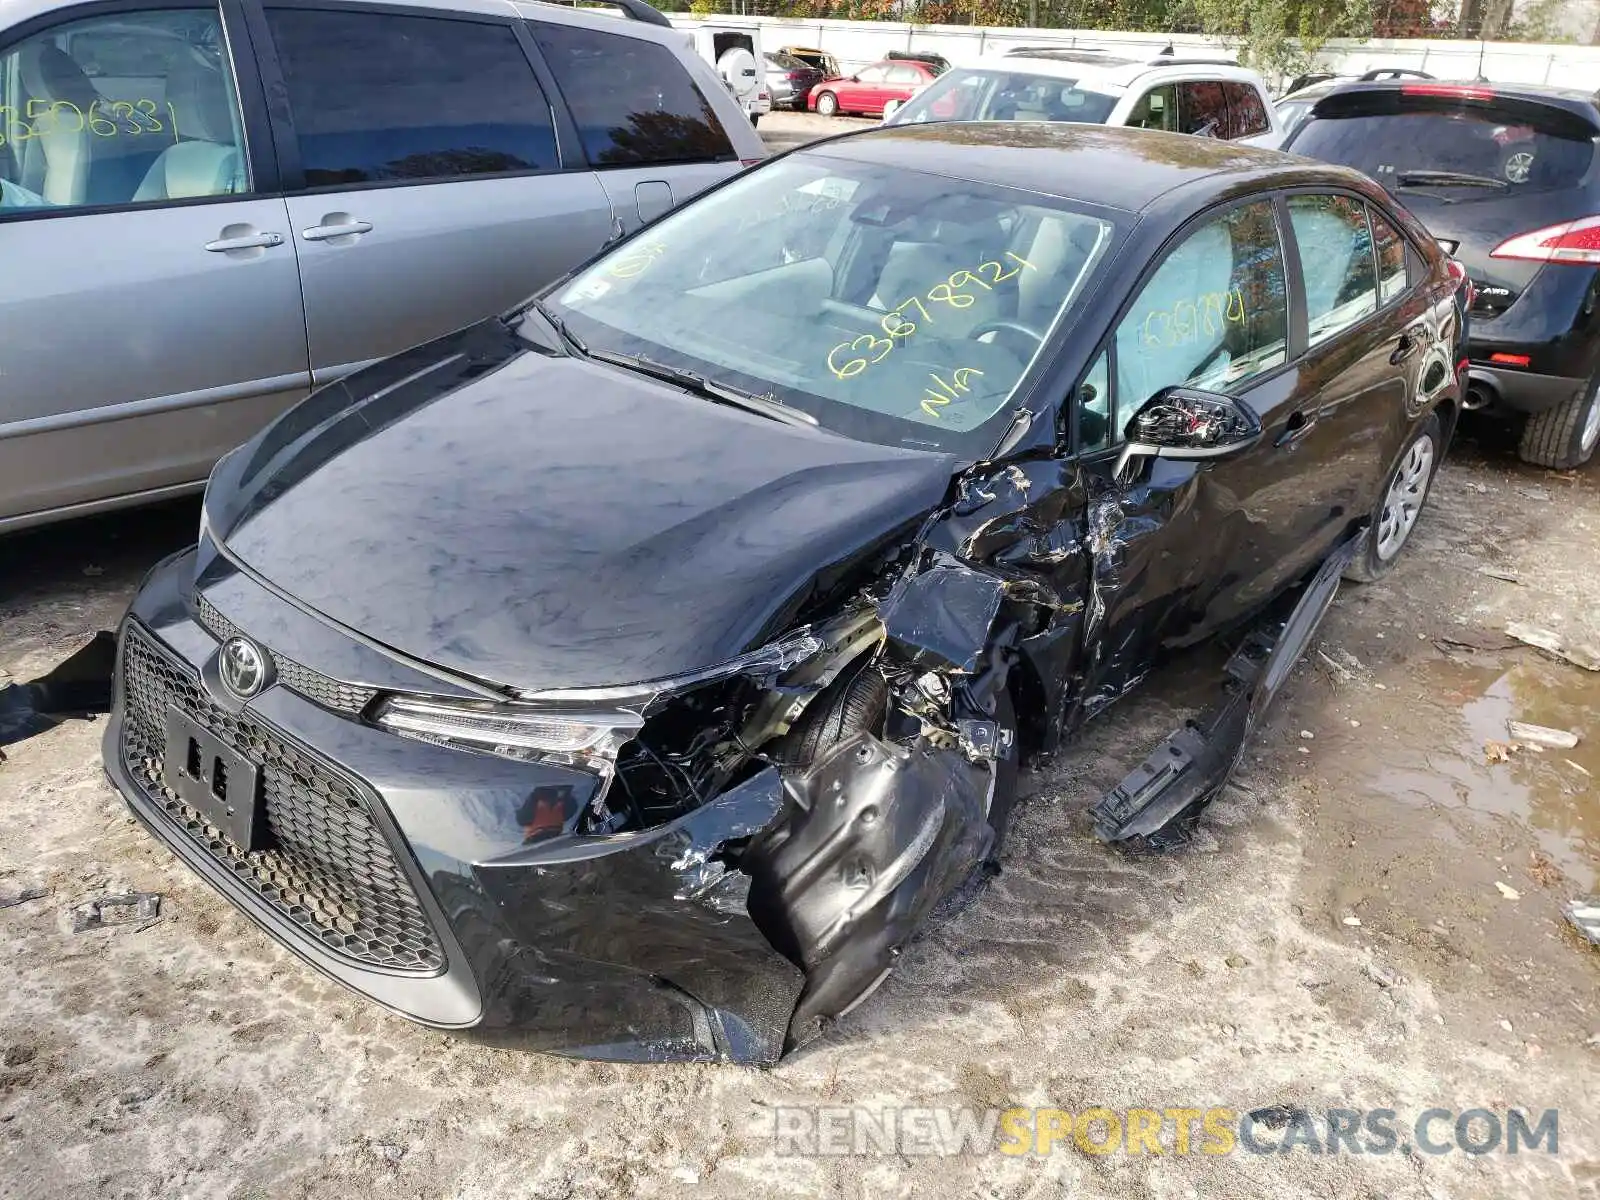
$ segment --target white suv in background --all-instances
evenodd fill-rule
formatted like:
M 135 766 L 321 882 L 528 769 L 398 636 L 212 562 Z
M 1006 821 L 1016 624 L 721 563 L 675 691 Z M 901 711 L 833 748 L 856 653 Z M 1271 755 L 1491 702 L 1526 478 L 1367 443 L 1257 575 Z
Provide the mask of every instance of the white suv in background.
M 1068 121 L 1149 128 L 1270 146 L 1280 140 L 1281 130 L 1263 78 L 1231 59 L 1162 52 L 1151 58 L 1122 57 L 1111 51 L 1087 48 L 1023 47 L 952 68 L 885 119 L 891 125 L 970 120 Z

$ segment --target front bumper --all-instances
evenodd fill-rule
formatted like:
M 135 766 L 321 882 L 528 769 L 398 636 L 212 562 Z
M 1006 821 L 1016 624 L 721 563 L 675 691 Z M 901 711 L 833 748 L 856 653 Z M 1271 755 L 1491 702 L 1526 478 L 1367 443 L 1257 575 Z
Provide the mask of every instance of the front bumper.
M 305 616 L 237 573 L 206 589 L 204 610 L 193 593 L 193 551 L 155 570 L 137 596 L 121 630 L 114 705 L 102 748 L 107 774 L 146 828 L 274 939 L 332 979 L 408 1019 L 528 1048 L 623 1060 L 727 1059 L 770 1063 L 782 1054 L 805 976 L 767 943 L 744 907 L 749 880 L 711 860 L 719 841 L 772 820 L 782 802 L 777 772 L 769 770 L 679 820 L 638 834 L 599 838 L 528 832 L 529 799 L 561 792 L 585 804 L 598 783 L 583 771 L 456 751 L 394 736 L 361 720 L 358 710 L 382 690 L 384 668 L 374 650 L 346 646 L 341 679 L 313 687 L 311 673 L 277 654 L 277 683 L 241 705 L 214 682 L 219 632 L 285 630 Z M 269 840 L 265 849 L 245 854 L 163 786 L 158 726 L 172 704 L 261 767 Z

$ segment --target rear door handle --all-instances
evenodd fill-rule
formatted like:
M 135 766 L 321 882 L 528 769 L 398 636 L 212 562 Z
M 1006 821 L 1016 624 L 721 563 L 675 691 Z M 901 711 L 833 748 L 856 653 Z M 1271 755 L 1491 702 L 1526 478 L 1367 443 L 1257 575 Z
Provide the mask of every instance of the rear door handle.
M 1290 415 L 1282 432 L 1274 442 L 1274 446 L 1280 448 L 1290 446 L 1305 438 L 1317 424 L 1318 418 L 1314 413 L 1309 415 L 1303 411 L 1296 411 Z
M 309 241 L 323 241 L 341 237 L 363 234 L 372 230 L 374 226 L 369 222 L 362 220 L 351 220 L 346 222 L 322 224 L 301 230 L 302 239 Z
M 1425 331 L 1415 326 L 1402 333 L 1390 358 L 1391 365 L 1398 365 L 1422 347 L 1425 338 Z
M 255 234 L 225 237 L 206 243 L 203 248 L 208 252 L 223 253 L 240 250 L 277 247 L 284 243 L 284 236 L 275 232 L 263 232 Z

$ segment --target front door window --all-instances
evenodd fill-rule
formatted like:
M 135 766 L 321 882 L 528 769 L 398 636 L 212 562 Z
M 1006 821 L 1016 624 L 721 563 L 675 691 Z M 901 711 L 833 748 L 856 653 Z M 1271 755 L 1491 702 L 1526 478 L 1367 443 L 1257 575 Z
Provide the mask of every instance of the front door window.
M 204 8 L 110 14 L 58 25 L 0 51 L 0 216 L 17 209 L 116 206 L 249 193 L 251 185 L 235 83 L 218 12 Z

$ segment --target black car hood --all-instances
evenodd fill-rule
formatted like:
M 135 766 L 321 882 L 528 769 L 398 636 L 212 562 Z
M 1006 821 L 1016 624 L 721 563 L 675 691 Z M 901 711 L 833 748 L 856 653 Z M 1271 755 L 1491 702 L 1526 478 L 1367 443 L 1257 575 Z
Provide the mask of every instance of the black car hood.
M 955 463 L 948 457 L 863 443 L 754 416 L 614 368 L 530 351 L 499 322 L 488 322 L 392 359 L 313 396 L 220 465 L 207 494 L 207 522 L 232 556 L 301 603 L 373 640 L 444 668 L 524 690 L 622 684 L 658 679 L 725 661 L 778 633 L 822 571 L 849 563 L 931 509 L 946 492 Z

